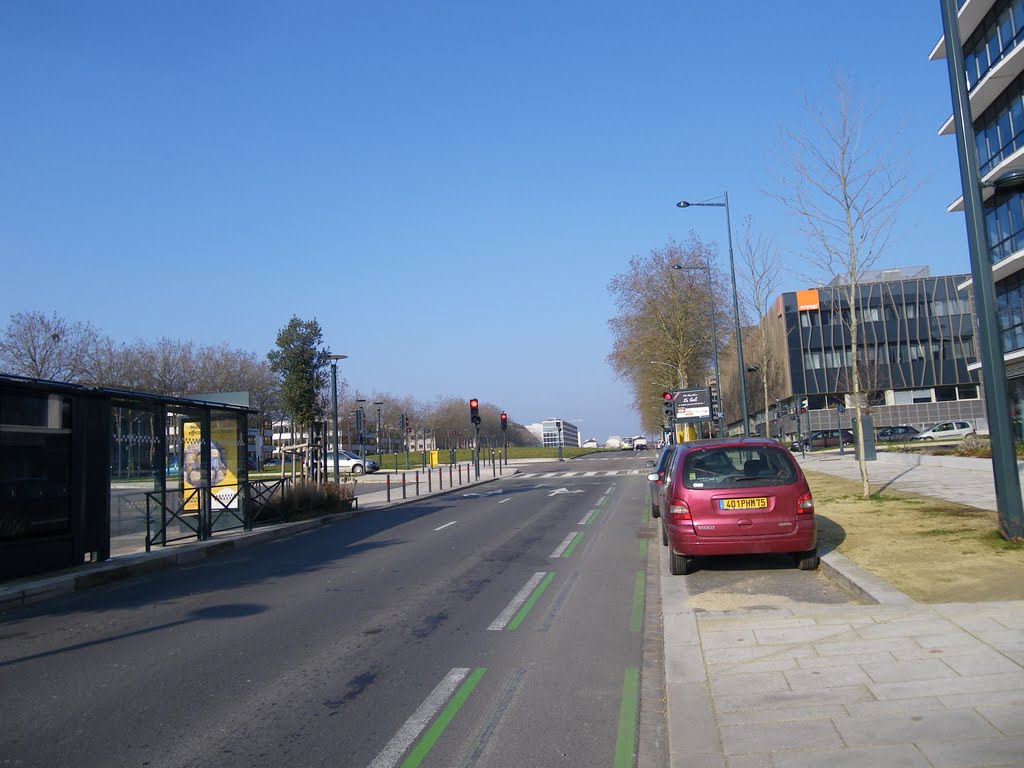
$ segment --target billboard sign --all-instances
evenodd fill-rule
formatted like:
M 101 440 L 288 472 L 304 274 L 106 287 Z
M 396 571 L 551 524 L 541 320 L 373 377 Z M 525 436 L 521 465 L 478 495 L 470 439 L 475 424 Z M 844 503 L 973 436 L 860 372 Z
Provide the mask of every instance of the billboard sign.
M 711 392 L 710 387 L 703 387 L 694 389 L 680 390 L 673 393 L 677 419 L 711 419 Z

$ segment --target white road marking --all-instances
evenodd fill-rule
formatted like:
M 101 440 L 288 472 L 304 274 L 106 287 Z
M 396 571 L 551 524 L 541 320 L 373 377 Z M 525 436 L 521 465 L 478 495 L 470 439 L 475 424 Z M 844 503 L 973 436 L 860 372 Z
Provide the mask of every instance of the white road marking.
M 555 495 L 566 494 L 573 494 L 584 493 L 583 489 L 577 489 L 571 491 L 564 487 L 555 490 L 548 494 L 550 497 Z
M 539 476 L 543 479 L 546 478 L 556 477 L 559 473 L 557 472 L 549 472 L 551 473 L 546 473 Z
M 368 768 L 394 768 L 406 751 L 451 697 L 472 670 L 469 668 L 453 668 L 431 693 L 377 756 Z
M 550 558 L 557 558 L 561 557 L 567 548 L 572 542 L 578 532 L 571 532 L 559 546 L 550 556 Z
M 503 630 L 508 623 L 537 586 L 547 574 L 546 572 L 537 572 L 530 578 L 526 584 L 487 629 L 490 631 L 498 631 Z
M 457 521 L 452 521 L 434 529 L 434 531 L 440 531 L 457 523 Z
M 502 504 L 507 502 L 511 500 L 512 499 L 506 498 L 502 500 L 497 503 Z
M 567 472 L 563 473 L 562 477 L 571 477 L 575 476 L 580 473 L 579 472 L 571 471 L 572 472 Z
M 588 471 L 583 474 L 584 477 L 592 476 L 597 475 L 597 471 Z
M 596 514 L 598 510 L 594 509 L 595 510 L 590 510 L 578 524 L 580 525 L 584 525 L 588 524 L 591 518 Z

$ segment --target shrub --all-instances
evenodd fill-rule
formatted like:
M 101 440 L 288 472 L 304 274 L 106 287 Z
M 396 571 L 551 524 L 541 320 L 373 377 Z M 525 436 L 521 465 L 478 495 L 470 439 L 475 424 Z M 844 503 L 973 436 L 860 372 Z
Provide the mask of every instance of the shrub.
M 353 508 L 353 500 L 356 495 L 356 480 L 343 479 L 337 484 L 332 483 L 318 484 L 306 481 L 301 481 L 289 486 L 287 491 L 281 496 L 276 496 L 267 508 L 267 516 L 287 522 L 307 519 L 349 510 Z

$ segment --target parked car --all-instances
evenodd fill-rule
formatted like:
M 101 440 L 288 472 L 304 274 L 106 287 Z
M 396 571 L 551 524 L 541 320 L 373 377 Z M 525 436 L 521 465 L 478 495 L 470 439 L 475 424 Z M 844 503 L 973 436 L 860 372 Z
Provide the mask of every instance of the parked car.
M 672 444 L 666 444 L 661 450 L 656 460 L 650 460 L 645 463 L 649 470 L 651 514 L 655 518 L 659 518 L 659 497 L 667 465 L 676 446 Z M 650 480 L 650 475 L 657 474 L 659 479 Z
M 848 429 L 832 429 L 830 430 L 821 430 L 815 431 L 803 438 L 803 443 L 808 450 L 815 448 L 820 448 L 839 447 L 840 432 L 842 435 L 842 445 L 851 447 L 854 443 L 854 434 Z M 790 449 L 794 451 L 800 450 L 800 443 L 795 441 L 790 444 Z
M 914 427 L 906 425 L 891 426 L 883 427 L 878 430 L 875 437 L 876 442 L 903 442 L 912 439 L 915 435 L 919 434 L 919 430 Z
M 376 461 L 368 458 L 360 458 L 358 454 L 345 450 L 339 450 L 338 457 L 338 462 L 339 472 L 359 475 L 365 473 L 372 473 L 377 471 L 381 468 Z M 333 473 L 334 463 L 334 453 L 327 453 L 325 457 L 325 463 L 327 474 Z
M 695 557 L 763 553 L 790 553 L 800 570 L 813 570 L 819 566 L 813 499 L 806 479 L 793 456 L 774 440 L 762 438 L 720 438 L 686 443 L 677 448 L 660 497 L 660 512 L 663 545 L 670 547 L 670 573 L 684 576 L 695 569 Z M 647 478 L 654 483 L 658 474 L 650 473 Z
M 912 437 L 913 440 L 927 441 L 945 439 L 960 439 L 970 434 L 974 434 L 976 430 L 970 422 L 957 420 L 941 422 L 920 432 Z

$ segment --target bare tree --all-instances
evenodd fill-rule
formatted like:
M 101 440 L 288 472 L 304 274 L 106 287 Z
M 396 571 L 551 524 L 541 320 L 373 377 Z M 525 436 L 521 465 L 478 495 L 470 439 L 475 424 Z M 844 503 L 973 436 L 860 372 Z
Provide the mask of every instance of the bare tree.
M 0 368 L 9 374 L 66 382 L 78 382 L 88 367 L 89 352 L 100 336 L 91 324 L 70 321 L 54 313 L 48 316 L 40 311 L 12 314 L 0 342 Z
M 706 384 L 712 367 L 713 343 L 710 318 L 724 303 L 715 299 L 726 294 L 717 282 L 712 284 L 710 296 L 707 280 L 707 265 L 714 255 L 714 250 L 692 233 L 684 245 L 672 241 L 662 249 L 652 250 L 646 258 L 635 256 L 630 260 L 628 271 L 613 278 L 608 287 L 618 314 L 608 321 L 615 341 L 607 359 L 619 377 L 629 382 L 636 398 L 634 405 L 645 431 L 657 431 L 663 419 L 660 393 L 665 390 Z M 723 322 L 717 322 L 719 329 L 725 327 Z
M 752 217 L 746 216 L 744 224 L 744 233 L 739 246 L 740 266 L 740 279 L 745 289 L 741 293 L 742 314 L 751 316 L 757 320 L 757 325 L 744 334 L 744 345 L 750 350 L 750 354 L 745 356 L 746 360 L 756 360 L 755 366 L 762 391 L 762 411 L 767 419 L 769 404 L 769 380 L 775 372 L 775 368 L 766 320 L 781 281 L 782 271 L 782 261 L 771 236 L 761 231 L 754 231 Z
M 850 344 L 848 358 L 855 422 L 860 424 L 863 409 L 858 368 L 858 289 L 863 274 L 874 265 L 888 247 L 896 213 L 906 198 L 906 170 L 888 158 L 888 153 L 865 139 L 871 116 L 864 113 L 852 97 L 849 84 L 840 77 L 835 77 L 838 105 L 834 115 L 820 107 L 808 104 L 807 109 L 814 123 L 812 132 L 803 135 L 787 134 L 793 154 L 792 176 L 785 181 L 788 191 L 774 196 L 798 217 L 809 244 L 806 260 L 819 271 L 831 277 L 848 304 Z M 859 462 L 863 496 L 871 495 L 864 454 L 863 430 L 857 429 Z

